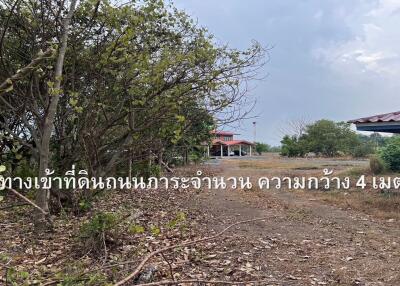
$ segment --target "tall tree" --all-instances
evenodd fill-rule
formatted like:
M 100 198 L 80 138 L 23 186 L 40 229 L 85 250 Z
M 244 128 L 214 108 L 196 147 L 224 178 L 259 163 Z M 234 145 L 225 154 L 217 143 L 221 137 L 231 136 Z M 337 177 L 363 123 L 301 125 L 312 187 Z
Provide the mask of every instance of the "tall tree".
M 151 166 L 153 162 L 163 160 L 163 154 L 171 150 L 188 150 L 211 139 L 209 132 L 216 123 L 229 122 L 240 119 L 245 112 L 249 98 L 246 87 L 249 80 L 254 79 L 258 70 L 262 65 L 263 48 L 255 42 L 248 50 L 241 51 L 217 45 L 206 29 L 197 26 L 186 14 L 159 0 L 150 0 L 127 3 L 121 6 L 105 1 L 71 1 L 68 8 L 65 1 L 35 0 L 14 2 L 6 1 L 0 8 L 0 16 L 5 27 L 0 44 L 0 81 L 5 83 L 0 99 L 4 104 L 0 106 L 0 126 L 7 139 L 0 139 L 0 149 L 12 156 L 10 141 L 30 150 L 31 159 L 28 165 L 43 177 L 47 168 L 55 169 L 57 173 L 62 173 L 73 164 L 88 169 L 91 175 L 127 174 L 127 161 L 139 162 L 143 166 Z M 37 193 L 37 203 L 48 211 L 49 191 L 42 190 Z

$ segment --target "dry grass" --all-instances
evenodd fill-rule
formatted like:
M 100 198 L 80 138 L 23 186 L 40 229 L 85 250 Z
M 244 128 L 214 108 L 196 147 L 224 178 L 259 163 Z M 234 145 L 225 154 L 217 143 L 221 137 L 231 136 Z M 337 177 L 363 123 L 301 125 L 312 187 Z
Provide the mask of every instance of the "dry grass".
M 295 208 L 288 209 L 286 212 L 287 214 L 288 219 L 296 221 L 304 221 L 312 216 L 312 211 L 308 209 L 300 208 L 295 207 Z
M 296 160 L 290 161 L 275 160 L 272 160 L 268 161 L 240 161 L 239 164 L 239 168 L 252 169 L 286 169 L 301 170 L 313 170 L 318 169 L 318 166 L 308 165 L 310 164 L 305 164 L 301 162 L 296 162 Z
M 387 219 L 392 219 L 400 220 L 400 193 L 396 193 L 392 192 L 382 193 L 367 191 L 359 191 L 353 191 L 345 192 L 341 191 L 323 192 L 318 192 L 317 195 L 319 197 L 325 202 L 341 206 L 342 207 L 364 212 L 364 213 L 372 215 L 378 218 Z
M 332 168 L 338 176 L 349 176 L 356 179 L 362 175 L 372 176 L 371 172 L 367 163 L 362 164 L 357 160 L 348 160 L 351 158 L 339 158 L 350 161 L 344 163 L 337 159 L 326 159 L 322 158 L 312 159 L 293 159 L 283 158 L 276 156 L 265 156 L 265 158 L 254 160 L 244 160 L 236 161 L 240 175 L 245 174 L 256 178 L 264 169 L 269 176 L 321 176 L 323 168 Z M 345 209 L 350 209 L 368 214 L 381 219 L 394 219 L 400 222 L 400 193 L 391 192 L 381 193 L 378 191 L 369 190 L 329 191 L 305 191 L 298 190 L 292 191 L 301 196 L 320 200 L 326 203 L 339 206 Z M 288 212 L 288 216 L 300 220 L 307 217 L 307 214 L 294 212 Z M 399 174 L 385 173 L 385 175 L 397 175 Z

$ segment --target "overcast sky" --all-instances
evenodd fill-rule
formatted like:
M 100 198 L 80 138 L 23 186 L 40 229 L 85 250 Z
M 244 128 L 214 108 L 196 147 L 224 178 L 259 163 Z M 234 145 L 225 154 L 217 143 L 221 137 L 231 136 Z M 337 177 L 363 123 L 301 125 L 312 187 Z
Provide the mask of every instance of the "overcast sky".
M 233 47 L 243 49 L 249 46 L 254 38 L 264 46 L 274 46 L 270 53 L 270 60 L 262 71 L 269 76 L 263 82 L 255 82 L 255 88 L 252 92 L 258 102 L 254 115 L 260 115 L 257 119 L 257 141 L 278 145 L 282 135 L 279 130 L 287 121 L 305 117 L 312 121 L 323 118 L 339 121 L 344 121 L 360 117 L 400 110 L 400 0 L 217 0 L 174 0 L 178 8 L 186 10 L 188 14 L 197 19 L 200 25 L 207 27 L 219 43 L 226 43 Z M 242 138 L 252 139 L 252 120 L 244 121 L 238 132 Z

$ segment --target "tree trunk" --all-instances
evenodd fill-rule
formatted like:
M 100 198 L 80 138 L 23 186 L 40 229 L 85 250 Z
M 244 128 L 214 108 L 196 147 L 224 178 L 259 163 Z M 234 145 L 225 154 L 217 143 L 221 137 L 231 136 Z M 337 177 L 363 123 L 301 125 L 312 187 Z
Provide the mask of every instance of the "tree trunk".
M 75 10 L 77 0 L 71 0 L 69 11 L 63 22 L 62 27 L 63 32 L 62 33 L 58 56 L 55 68 L 54 90 L 57 92 L 53 95 L 50 95 L 50 103 L 44 118 L 44 122 L 42 128 L 42 135 L 39 150 L 40 154 L 39 159 L 39 177 L 41 178 L 46 176 L 45 170 L 49 167 L 50 151 L 50 141 L 54 126 L 54 122 L 58 104 L 60 96 L 60 92 L 64 59 L 67 48 L 68 35 L 70 23 Z M 37 205 L 47 212 L 49 212 L 49 206 L 50 190 L 42 189 L 37 192 L 36 199 Z M 37 227 L 41 228 L 45 222 L 44 218 L 42 213 L 38 213 L 36 224 Z

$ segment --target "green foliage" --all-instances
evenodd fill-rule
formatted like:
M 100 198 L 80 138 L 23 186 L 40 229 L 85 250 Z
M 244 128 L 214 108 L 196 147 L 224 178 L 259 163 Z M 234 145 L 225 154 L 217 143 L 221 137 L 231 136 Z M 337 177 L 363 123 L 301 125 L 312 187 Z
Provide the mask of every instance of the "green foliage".
M 381 174 L 385 169 L 385 162 L 380 157 L 376 155 L 372 155 L 369 160 L 369 164 L 371 172 L 375 175 Z
M 270 146 L 269 152 L 274 153 L 280 153 L 281 151 L 281 146 L 272 146 L 271 148 Z
M 3 253 L 0 253 L 0 263 L 4 264 L 8 263 L 11 259 L 9 256 Z
M 118 217 L 114 214 L 110 213 L 105 213 L 101 212 L 96 214 L 92 219 L 82 225 L 79 232 L 79 241 L 83 250 L 97 256 L 104 253 L 107 243 L 113 235 L 116 225 Z
M 23 159 L 24 160 L 20 160 L 17 166 L 16 165 L 13 171 L 13 176 L 18 177 L 24 178 L 33 177 L 37 176 L 37 169 L 33 167 L 29 164 L 27 160 Z
M 56 286 L 90 286 L 105 285 L 103 286 L 109 285 L 111 285 L 106 282 L 107 281 L 106 277 L 102 274 L 93 273 L 91 274 L 84 275 L 80 272 L 76 274 L 70 273 L 58 275 L 61 282 Z
M 78 204 L 79 208 L 79 209 L 81 212 L 85 212 L 89 211 L 92 207 L 92 202 L 86 198 L 82 198 L 79 202 Z
M 379 154 L 389 169 L 393 171 L 400 171 L 400 137 L 398 136 L 392 136 L 388 141 L 386 145 L 380 150 Z
M 167 227 L 172 229 L 178 226 L 179 225 L 183 224 L 187 219 L 186 214 L 183 212 L 178 212 L 175 218 L 169 222 L 168 221 Z
M 263 152 L 269 152 L 270 148 L 271 147 L 267 144 L 259 142 L 256 142 L 255 151 L 260 155 L 262 155 Z
M 341 151 L 346 154 L 349 154 L 352 146 L 356 145 L 357 141 L 357 134 L 350 129 L 350 124 L 346 123 L 336 123 L 332 121 L 326 120 L 320 120 L 306 127 L 306 133 L 303 139 L 305 141 L 308 149 L 307 151 L 329 157 L 336 156 L 339 151 Z
M 81 229 L 80 230 L 80 236 L 83 237 L 87 237 L 96 236 L 102 233 L 102 232 L 111 230 L 114 227 L 117 220 L 117 216 L 111 213 L 98 213 L 88 222 L 82 225 Z
M 307 153 L 312 152 L 316 154 L 328 157 L 348 155 L 351 155 L 355 157 L 365 157 L 375 152 L 374 146 L 371 142 L 364 140 L 363 142 L 358 135 L 350 128 L 350 124 L 342 122 L 337 123 L 329 120 L 320 120 L 307 126 L 303 135 L 299 136 L 285 136 L 281 142 L 282 146 L 281 155 L 290 157 L 303 156 Z
M 129 232 L 132 234 L 140 234 L 145 232 L 145 228 L 143 226 L 135 224 L 134 224 L 129 227 Z
M 366 142 L 360 142 L 351 148 L 350 147 L 350 152 L 353 157 L 358 158 L 363 158 L 367 157 L 367 156 L 375 153 L 375 148 L 373 143 L 368 141 Z
M 36 170 L 32 168 L 28 162 L 32 154 L 30 150 L 24 146 L 17 140 L 14 137 L 3 131 L 0 131 L 0 162 L 2 163 L 0 167 L 0 174 L 2 169 L 4 173 L 7 170 L 10 175 L 14 176 L 18 176 L 23 178 L 32 176 L 32 174 L 36 174 L 35 172 Z
M 380 134 L 375 132 L 371 134 L 370 135 L 358 134 L 359 141 L 362 143 L 367 143 L 375 148 L 379 148 L 385 146 L 387 142 L 389 139 L 388 137 L 384 137 Z
M 25 77 L 13 83 L 5 100 L 15 109 L 5 104 L 0 105 L 0 122 L 4 122 L 17 136 L 0 139 L 0 154 L 6 154 L 12 170 L 19 164 L 18 160 L 25 159 L 31 169 L 37 171 L 37 165 L 29 159 L 39 151 L 35 142 L 40 142 L 47 103 L 53 95 L 63 94 L 58 103 L 55 125 L 51 140 L 51 166 L 58 172 L 65 172 L 65 166 L 75 164 L 87 167 L 93 174 L 106 173 L 110 175 L 127 171 L 128 159 L 144 164 L 137 167 L 141 176 L 158 175 L 158 164 L 149 164 L 149 169 L 145 163 L 154 159 L 154 154 L 167 154 L 172 150 L 182 156 L 182 150 L 190 150 L 211 139 L 210 131 L 214 126 L 215 121 L 232 121 L 242 114 L 243 103 L 249 100 L 243 90 L 243 82 L 251 79 L 262 64 L 264 53 L 263 48 L 257 43 L 242 51 L 217 44 L 213 37 L 206 29 L 199 26 L 188 15 L 162 0 L 145 0 L 116 5 L 111 1 L 80 1 L 71 23 L 67 51 L 65 58 L 61 89 L 55 88 L 54 59 L 47 59 Z M 2 42 L 3 64 L 13 71 L 21 69 L 43 49 L 49 47 L 59 35 L 61 22 L 56 17 L 65 13 L 66 5 L 46 0 L 39 6 L 36 1 L 22 1 L 14 11 L 10 11 L 13 5 L 5 6 L 0 11 L 0 17 L 7 18 L 7 33 Z M 13 144 L 32 146 L 33 154 L 23 150 L 13 153 Z M 0 69 L 0 82 L 9 78 L 9 71 Z M 201 157 L 196 153 L 191 159 L 197 160 Z M 162 158 L 167 162 L 177 156 Z M 21 114 L 26 114 L 26 120 L 21 120 Z M 14 142 L 23 140 L 25 144 Z
M 154 236 L 159 236 L 161 233 L 161 229 L 159 227 L 155 226 L 151 226 L 150 229 L 151 234 Z
M 6 273 L 6 278 L 9 283 L 13 286 L 28 285 L 28 281 L 27 281 L 29 277 L 30 276 L 28 272 L 24 271 L 19 271 L 12 267 L 11 268 L 7 268 Z
M 133 176 L 136 177 L 142 177 L 146 179 L 153 176 L 159 176 L 161 171 L 160 167 L 158 164 L 150 163 L 149 161 L 145 160 L 144 161 L 140 161 L 132 163 Z
M 280 153 L 283 156 L 291 157 L 302 156 L 307 152 L 306 147 L 303 142 L 305 142 L 300 140 L 295 136 L 291 136 L 285 135 L 281 142 L 282 145 Z

